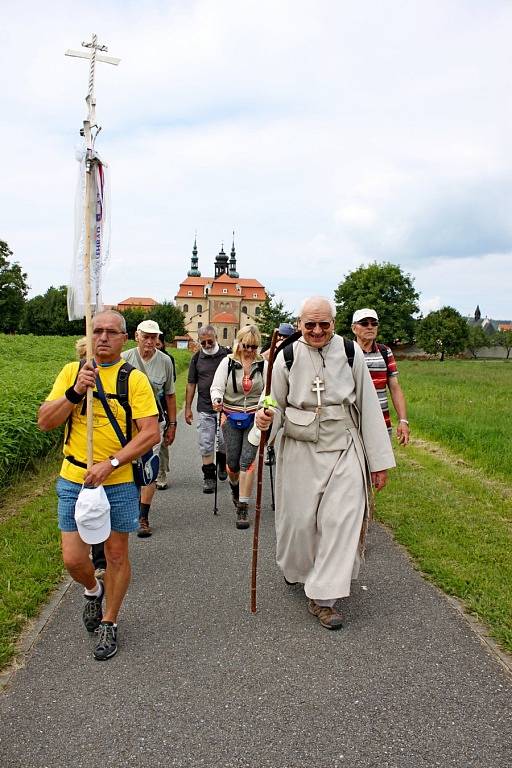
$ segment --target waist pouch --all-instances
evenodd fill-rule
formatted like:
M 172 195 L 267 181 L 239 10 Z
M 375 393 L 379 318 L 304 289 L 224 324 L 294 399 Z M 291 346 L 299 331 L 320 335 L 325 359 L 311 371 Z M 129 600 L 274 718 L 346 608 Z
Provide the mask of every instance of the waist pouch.
M 240 430 L 244 430 L 252 427 L 254 421 L 255 413 L 231 413 L 226 416 L 231 427 Z
M 159 456 L 151 450 L 142 456 L 133 461 L 132 465 L 134 481 L 137 487 L 141 487 L 149 485 L 157 479 L 160 463 Z
M 319 429 L 320 419 L 319 414 L 315 411 L 310 411 L 296 408 L 292 406 L 285 407 L 283 436 L 299 441 L 317 443 L 319 436 Z

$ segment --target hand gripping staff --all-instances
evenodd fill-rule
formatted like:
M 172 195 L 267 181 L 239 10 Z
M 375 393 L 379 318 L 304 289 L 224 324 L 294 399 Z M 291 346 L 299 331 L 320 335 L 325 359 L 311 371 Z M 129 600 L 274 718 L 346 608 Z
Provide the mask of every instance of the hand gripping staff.
M 262 478 L 264 462 L 264 450 L 269 430 L 261 433 L 258 452 L 257 482 L 257 486 L 253 540 L 252 562 L 251 585 L 251 612 L 256 613 L 256 587 L 259 532 L 259 526 L 261 510 L 262 488 Z M 271 344 L 268 361 L 265 390 L 265 398 L 263 402 L 263 408 L 275 406 L 277 404 L 270 398 L 272 372 L 276 349 L 276 345 L 278 334 L 277 329 L 275 329 L 272 336 Z

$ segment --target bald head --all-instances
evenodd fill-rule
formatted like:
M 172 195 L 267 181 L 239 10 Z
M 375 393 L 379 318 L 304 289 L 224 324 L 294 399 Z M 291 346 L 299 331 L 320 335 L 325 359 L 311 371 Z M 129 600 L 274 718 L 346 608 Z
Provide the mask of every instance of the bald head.
M 327 312 L 332 320 L 334 320 L 336 312 L 336 308 L 332 300 L 322 296 L 315 296 L 304 299 L 300 309 L 299 316 L 301 319 L 306 314 L 317 311 Z
M 303 339 L 308 345 L 316 348 L 320 348 L 326 345 L 332 339 L 334 332 L 334 322 L 335 308 L 333 302 L 324 297 L 317 296 L 309 298 L 304 301 L 300 311 L 299 327 L 301 331 Z

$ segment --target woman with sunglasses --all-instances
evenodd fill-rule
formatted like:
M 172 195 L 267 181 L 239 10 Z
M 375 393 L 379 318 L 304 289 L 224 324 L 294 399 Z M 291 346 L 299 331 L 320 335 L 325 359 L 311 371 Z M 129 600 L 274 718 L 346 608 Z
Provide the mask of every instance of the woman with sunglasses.
M 222 360 L 218 367 L 210 390 L 210 394 L 214 410 L 222 413 L 222 428 L 226 446 L 227 468 L 233 501 L 237 511 L 236 528 L 245 529 L 249 528 L 248 503 L 251 496 L 254 477 L 253 471 L 257 448 L 248 441 L 248 436 L 253 424 L 260 396 L 264 389 L 267 363 L 259 353 L 261 338 L 258 328 L 252 325 L 246 325 L 239 330 L 232 353 Z

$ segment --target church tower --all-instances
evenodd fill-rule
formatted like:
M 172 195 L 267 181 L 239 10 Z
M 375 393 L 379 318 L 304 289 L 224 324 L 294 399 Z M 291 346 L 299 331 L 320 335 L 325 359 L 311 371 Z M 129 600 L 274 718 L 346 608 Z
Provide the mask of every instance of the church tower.
M 231 252 L 229 262 L 229 271 L 228 273 L 230 277 L 235 278 L 239 278 L 239 274 L 236 268 L 236 253 L 234 243 L 234 232 L 233 234 L 233 240 Z
M 219 253 L 216 258 L 215 263 L 215 279 L 225 273 L 226 275 L 228 272 L 228 257 L 225 253 L 222 245 Z
M 190 277 L 200 277 L 201 274 L 198 268 L 198 256 L 197 241 L 196 243 L 197 238 L 195 238 L 192 253 L 191 263 L 191 267 L 187 274 Z

